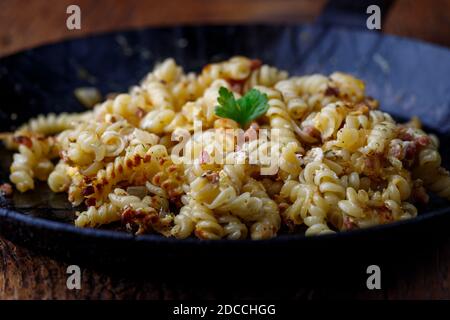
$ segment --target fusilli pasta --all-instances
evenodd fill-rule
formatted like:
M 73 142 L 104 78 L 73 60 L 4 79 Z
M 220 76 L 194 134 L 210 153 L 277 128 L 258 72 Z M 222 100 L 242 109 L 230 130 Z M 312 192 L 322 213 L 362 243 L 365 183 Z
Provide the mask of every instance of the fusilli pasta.
M 35 189 L 35 179 L 46 181 L 53 192 L 67 192 L 69 200 L 74 206 L 85 204 L 86 208 L 77 213 L 75 225 L 79 227 L 98 227 L 114 223 L 131 232 L 139 234 L 153 232 L 182 239 L 194 236 L 204 240 L 230 239 L 268 239 L 276 236 L 284 226 L 290 232 L 303 232 L 308 236 L 366 227 L 415 217 L 418 213 L 414 203 L 425 203 L 429 200 L 425 188 L 450 201 L 450 173 L 442 167 L 437 138 L 424 132 L 417 118 L 405 124 L 399 124 L 388 114 L 378 109 L 378 102 L 366 95 L 364 82 L 348 74 L 335 72 L 328 76 L 319 74 L 289 77 L 286 72 L 253 59 L 239 56 L 225 61 L 206 65 L 199 74 L 187 73 L 172 58 L 161 61 L 141 82 L 126 93 L 117 94 L 98 104 L 92 110 L 78 114 L 42 115 L 30 120 L 14 132 L 0 135 L 8 148 L 15 150 L 9 178 L 19 192 Z M 215 111 L 222 87 L 231 92 L 230 97 L 239 102 L 253 88 L 267 99 L 267 110 L 245 124 L 237 119 L 220 118 Z

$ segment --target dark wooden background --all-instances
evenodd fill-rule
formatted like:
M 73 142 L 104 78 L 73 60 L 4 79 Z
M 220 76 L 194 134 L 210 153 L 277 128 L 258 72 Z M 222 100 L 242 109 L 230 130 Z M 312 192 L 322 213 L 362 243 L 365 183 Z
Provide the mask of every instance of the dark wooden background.
M 111 275 L 87 268 L 83 269 L 81 290 L 70 291 L 66 289 L 67 264 L 36 253 L 13 244 L 0 236 L 0 299 L 167 299 L 232 297 L 237 298 L 274 298 L 292 299 L 319 298 L 426 299 L 450 299 L 450 236 L 425 246 L 412 262 L 392 269 L 393 281 L 381 290 L 375 291 L 338 287 L 325 289 L 301 288 L 288 291 L 256 290 L 249 287 L 236 292 L 229 290 L 224 292 L 222 288 L 203 286 L 192 287 L 180 284 L 166 283 L 150 279 L 142 280 L 116 275 Z M 91 33 L 142 26 L 205 23 L 297 22 L 313 22 L 326 4 L 326 0 L 243 0 L 163 0 L 148 1 L 134 0 L 1 0 L 0 5 L 0 56 L 9 54 L 25 48 Z M 383 32 L 416 38 L 450 47 L 450 0 L 396 0 L 387 16 L 383 16 Z M 82 30 L 69 32 L 65 27 L 66 9 L 69 4 L 78 4 L 82 11 Z

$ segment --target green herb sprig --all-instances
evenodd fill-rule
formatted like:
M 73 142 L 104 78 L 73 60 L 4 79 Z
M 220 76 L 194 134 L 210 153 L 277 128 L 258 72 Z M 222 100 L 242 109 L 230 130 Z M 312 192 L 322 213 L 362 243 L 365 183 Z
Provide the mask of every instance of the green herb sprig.
M 219 88 L 218 106 L 215 109 L 215 114 L 220 117 L 234 120 L 242 126 L 240 127 L 245 127 L 248 123 L 266 113 L 269 108 L 267 95 L 256 89 L 252 89 L 249 91 L 242 97 L 236 100 L 231 91 L 224 87 Z

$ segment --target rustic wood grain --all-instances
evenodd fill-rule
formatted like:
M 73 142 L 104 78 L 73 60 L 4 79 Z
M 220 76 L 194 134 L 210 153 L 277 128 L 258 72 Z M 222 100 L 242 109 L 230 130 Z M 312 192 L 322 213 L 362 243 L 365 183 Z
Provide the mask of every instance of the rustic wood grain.
M 38 45 L 88 34 L 127 28 L 137 28 L 147 26 L 208 23 L 212 24 L 235 23 L 274 22 L 282 23 L 311 22 L 318 16 L 326 4 L 326 0 L 219 0 L 152 0 L 148 1 L 134 0 L 60 0 L 56 1 L 38 0 L 1 0 L 0 5 L 0 56 Z M 396 0 L 388 14 L 383 15 L 383 33 L 413 37 L 447 46 L 450 46 L 450 0 Z M 67 16 L 66 9 L 69 4 L 78 4 L 82 11 L 82 29 L 69 31 L 65 24 Z
M 1 0 L 0 5 L 0 56 L 22 49 L 66 38 L 71 38 L 93 33 L 130 28 L 136 28 L 145 26 L 208 23 L 220 24 L 225 23 L 281 22 L 311 21 L 318 15 L 326 0 L 279 0 L 275 1 L 267 0 L 166 0 L 162 1 L 120 0 L 60 0 L 56 1 L 40 0 Z M 71 4 L 79 4 L 82 14 L 82 29 L 70 31 L 66 28 L 66 7 Z
M 339 298 L 400 299 L 450 299 L 450 238 L 438 244 L 424 248 L 415 261 L 392 267 L 391 274 L 394 281 L 381 291 L 373 291 L 344 288 L 313 289 L 299 288 L 272 290 L 258 290 L 243 287 L 237 292 L 231 288 L 192 287 L 180 284 L 167 283 L 154 279 L 139 280 L 115 275 L 109 275 L 90 269 L 83 269 L 81 290 L 70 291 L 66 287 L 66 269 L 68 264 L 40 255 L 16 245 L 0 237 L 0 299 L 191 299 L 238 298 L 271 298 L 294 299 Z M 37 45 L 92 33 L 151 25 L 163 25 L 205 23 L 298 22 L 313 21 L 321 11 L 326 1 L 292 0 L 249 0 L 245 1 L 231 0 L 166 0 L 162 1 L 116 0 L 79 1 L 65 0 L 54 1 L 40 0 L 1 0 L 0 5 L 0 56 Z M 427 1 L 397 0 L 384 20 L 384 32 L 418 38 L 450 47 L 450 0 Z M 66 8 L 69 4 L 79 4 L 82 10 L 82 31 L 68 31 L 65 26 Z
M 278 287 L 258 287 L 248 286 L 244 283 L 232 283 L 219 285 L 215 281 L 214 286 L 199 283 L 197 285 L 167 282 L 156 277 L 137 278 L 114 274 L 107 274 L 82 266 L 81 290 L 68 290 L 66 286 L 68 263 L 58 261 L 35 253 L 12 243 L 0 236 L 0 299 L 100 299 L 104 300 L 115 299 L 216 299 L 220 298 L 231 299 L 278 299 L 289 300 L 324 299 L 450 299 L 450 249 L 450 237 L 441 241 L 431 243 L 417 251 L 417 256 L 412 260 L 390 266 L 388 270 L 382 269 L 382 276 L 391 278 L 383 289 L 374 291 L 352 287 L 338 287 L 316 288 L 297 286 L 282 283 Z
M 423 0 L 416 1 L 410 0 L 397 0 L 393 5 L 384 23 L 383 31 L 387 33 L 421 39 L 425 41 L 431 42 L 450 47 L 450 0 L 435 0 L 431 1 Z

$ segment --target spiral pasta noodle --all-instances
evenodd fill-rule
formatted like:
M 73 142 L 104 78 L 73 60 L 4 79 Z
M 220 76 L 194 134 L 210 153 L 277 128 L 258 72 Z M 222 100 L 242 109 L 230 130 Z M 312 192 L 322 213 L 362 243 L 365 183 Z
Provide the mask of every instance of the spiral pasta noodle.
M 194 237 L 206 240 L 271 239 L 284 230 L 314 236 L 367 227 L 417 217 L 419 205 L 429 201 L 428 190 L 450 201 L 450 173 L 443 168 L 437 136 L 425 133 L 417 117 L 404 124 L 397 123 L 388 113 L 379 110 L 379 102 L 365 94 L 365 82 L 351 75 L 336 71 L 330 75 L 314 74 L 289 77 L 287 72 L 247 57 L 237 56 L 224 61 L 208 64 L 199 73 L 187 72 L 171 58 L 158 62 L 143 80 L 127 92 L 113 94 L 90 110 L 79 114 L 39 115 L 12 132 L 0 134 L 5 146 L 15 152 L 10 169 L 10 179 L 20 193 L 40 188 L 35 180 L 45 181 L 53 192 L 67 192 L 69 202 L 77 209 L 75 226 L 101 228 L 107 225 L 137 234 L 154 233 L 179 239 Z M 217 104 L 236 104 L 239 115 L 246 112 L 240 104 L 251 89 L 257 90 L 266 104 L 258 116 L 245 121 L 236 116 L 220 117 L 216 111 Z M 222 88 L 228 89 L 228 101 L 220 102 Z
M 54 167 L 50 159 L 52 156 L 52 140 L 34 137 L 29 138 L 27 137 L 22 137 L 18 150 L 19 152 L 14 154 L 12 163 L 10 169 L 11 172 L 10 179 L 16 186 L 20 192 L 24 192 L 28 190 L 34 189 L 34 178 L 45 181 L 48 177 Z

